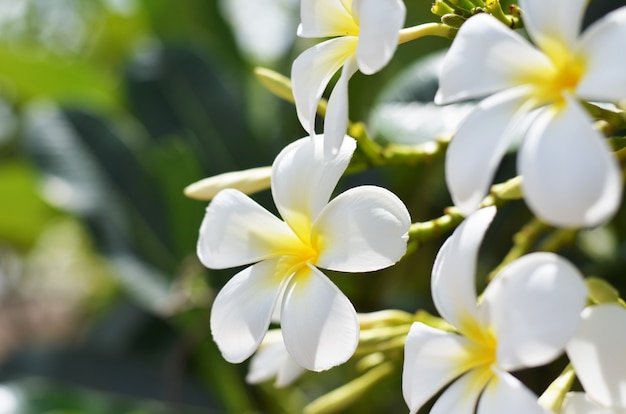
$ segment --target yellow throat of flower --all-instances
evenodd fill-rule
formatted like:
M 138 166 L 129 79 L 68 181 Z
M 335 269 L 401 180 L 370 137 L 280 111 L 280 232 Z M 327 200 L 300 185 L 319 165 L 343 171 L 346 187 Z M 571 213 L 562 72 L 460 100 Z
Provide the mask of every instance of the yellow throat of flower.
M 578 54 L 571 52 L 563 42 L 547 42 L 543 46 L 543 50 L 550 60 L 552 65 L 549 69 L 542 67 L 532 71 L 523 77 L 522 82 L 533 86 L 533 96 L 537 101 L 537 106 L 548 104 L 561 105 L 565 103 L 565 93 L 574 94 L 578 86 L 586 71 L 586 62 L 584 58 Z

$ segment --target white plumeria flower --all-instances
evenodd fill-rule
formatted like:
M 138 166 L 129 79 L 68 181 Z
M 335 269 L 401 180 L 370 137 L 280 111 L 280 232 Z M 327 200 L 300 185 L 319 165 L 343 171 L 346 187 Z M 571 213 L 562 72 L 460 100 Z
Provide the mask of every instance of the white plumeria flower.
M 200 231 L 198 255 L 203 264 L 210 268 L 219 269 L 255 263 L 234 276 L 217 295 L 211 312 L 211 329 L 214 339 L 226 360 L 237 363 L 246 359 L 258 348 L 269 326 L 274 310 L 278 313 L 287 350 L 296 363 L 309 370 L 320 371 L 345 362 L 353 353 L 358 343 L 359 325 L 353 305 L 317 267 L 344 272 L 361 272 L 378 270 L 392 265 L 405 254 L 410 219 L 407 208 L 392 192 L 375 186 L 363 186 L 350 189 L 329 202 L 330 195 L 347 166 L 356 146 L 355 139 L 345 137 L 336 157 L 327 160 L 323 153 L 323 135 L 303 138 L 284 148 L 272 164 L 271 191 L 282 221 L 236 189 L 226 189 L 219 193 L 208 207 Z
M 616 102 L 626 97 L 626 54 L 615 52 L 622 49 L 626 33 L 626 6 L 603 17 L 581 34 L 580 27 L 587 0 L 519 0 L 526 28 L 536 47 L 491 16 L 484 14 L 473 16 L 462 26 L 443 63 L 436 102 L 443 104 L 490 95 L 461 124 L 448 149 L 446 163 L 446 180 L 455 204 L 467 215 L 476 210 L 485 195 L 504 154 L 517 134 L 523 132 L 525 137 L 518 154 L 518 169 L 523 178 L 523 190 L 526 201 L 533 212 L 545 221 L 561 226 L 593 226 L 608 220 L 619 206 L 622 190 L 619 167 L 602 136 L 592 128 L 592 121 L 577 99 Z
M 568 393 L 561 414 L 626 414 L 626 310 L 620 304 L 603 304 L 586 308 L 582 314 L 582 321 L 572 340 L 567 344 L 566 352 L 586 393 Z
M 434 404 L 430 414 L 473 414 L 476 406 L 477 414 L 522 414 L 545 413 L 531 392 L 508 372 L 546 364 L 559 356 L 578 325 L 586 297 L 586 287 L 580 274 L 573 265 L 556 255 L 542 252 L 527 255 L 507 265 L 489 285 L 478 304 L 475 287 L 475 272 L 478 250 L 483 236 L 495 214 L 495 208 L 491 207 L 476 212 L 465 220 L 444 244 L 436 257 L 432 277 L 432 294 L 435 306 L 442 317 L 456 329 L 458 333 L 444 331 L 419 323 L 414 323 L 407 337 L 403 373 L 403 394 L 411 413 L 415 413 L 440 390 L 453 381 Z
M 271 329 L 267 333 L 255 354 L 251 360 L 246 380 L 249 384 L 256 384 L 264 382 L 272 378 L 276 378 L 275 387 L 284 387 L 292 383 L 304 373 L 305 369 L 296 363 L 287 352 L 280 329 Z
M 352 75 L 358 70 L 367 75 L 378 72 L 390 61 L 397 47 L 400 31 L 404 24 L 406 9 L 402 0 L 301 0 L 301 23 L 298 29 L 298 36 L 312 38 L 334 37 L 308 49 L 295 59 L 291 73 L 292 86 L 298 118 L 303 126 L 311 135 L 315 135 L 315 116 L 317 107 L 322 95 L 334 73 L 343 66 L 341 74 L 329 98 L 324 125 L 324 133 L 326 137 L 326 155 L 335 154 L 340 145 L 347 128 L 348 118 L 348 82 Z

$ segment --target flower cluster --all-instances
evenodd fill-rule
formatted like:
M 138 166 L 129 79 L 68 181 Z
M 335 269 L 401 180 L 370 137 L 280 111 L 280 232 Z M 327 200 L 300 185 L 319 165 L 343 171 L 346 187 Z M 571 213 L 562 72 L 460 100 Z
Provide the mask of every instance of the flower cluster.
M 197 253 L 203 265 L 214 270 L 246 265 L 221 288 L 213 303 L 209 328 L 225 360 L 239 364 L 253 355 L 247 380 L 254 384 L 274 377 L 281 388 L 294 382 L 306 371 L 324 371 L 348 361 L 354 354 L 376 356 L 376 367 L 398 356 L 388 350 L 403 348 L 402 392 L 411 414 L 433 403 L 430 413 L 616 413 L 626 409 L 626 310 L 619 296 L 599 301 L 575 261 L 554 253 L 562 245 L 554 242 L 535 249 L 540 231 L 575 231 L 608 223 L 615 215 L 622 203 L 623 170 L 602 128 L 610 112 L 618 118 L 612 132 L 625 127 L 626 119 L 618 105 L 626 99 L 626 56 L 621 52 L 626 35 L 626 7 L 621 7 L 581 30 L 587 0 L 520 0 L 507 14 L 495 0 L 435 1 L 432 10 L 442 21 L 404 28 L 407 11 L 402 0 L 301 0 L 300 37 L 327 39 L 302 52 L 293 63 L 290 81 L 273 79 L 273 88 L 295 104 L 296 114 L 308 136 L 292 142 L 279 153 L 271 166 L 212 177 L 186 188 L 187 195 L 211 201 L 201 225 Z M 441 105 L 484 97 L 458 125 L 445 153 L 445 180 L 454 204 L 441 218 L 412 224 L 407 206 L 389 190 L 375 186 L 359 186 L 330 197 L 357 151 L 373 165 L 406 159 L 414 162 L 428 152 L 422 147 L 382 147 L 348 121 L 349 80 L 358 70 L 367 76 L 382 70 L 393 58 L 399 44 L 431 35 L 454 38 L 441 66 L 435 102 Z M 393 266 L 407 254 L 407 242 L 424 243 L 454 229 L 433 260 L 430 291 L 438 318 L 424 312 L 362 315 L 322 270 L 357 273 L 375 271 Z M 479 249 L 499 209 L 512 199 L 522 199 L 536 219 L 519 233 L 517 243 L 499 267 L 492 272 L 483 293 L 477 294 Z M 549 364 L 565 354 L 570 367 L 538 398 L 513 372 Z M 499 186 L 492 183 L 502 159 L 511 148 L 517 149 L 517 177 Z M 247 195 L 269 187 L 279 215 L 274 215 Z M 342 70 L 325 104 L 322 97 L 335 72 Z M 316 113 L 325 115 L 323 134 L 315 134 Z M 571 391 L 574 373 L 582 385 L 581 391 Z M 524 27 L 527 37 L 515 29 Z

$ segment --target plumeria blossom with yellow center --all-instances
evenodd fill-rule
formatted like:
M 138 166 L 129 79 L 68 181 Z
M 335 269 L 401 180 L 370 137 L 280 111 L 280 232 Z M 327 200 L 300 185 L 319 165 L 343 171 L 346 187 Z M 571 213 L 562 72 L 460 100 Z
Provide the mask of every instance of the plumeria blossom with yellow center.
M 572 340 L 567 344 L 566 351 L 578 378 L 586 393 L 576 392 L 568 393 L 564 402 L 561 414 L 626 414 L 626 310 L 620 305 L 615 303 L 594 306 L 585 309 L 582 314 L 582 321 Z
M 524 139 L 519 150 L 517 169 L 522 176 L 524 197 L 532 211 L 544 221 L 560 226 L 584 227 L 597 225 L 611 218 L 620 204 L 622 189 L 619 167 L 602 136 L 592 126 L 592 120 L 579 101 L 616 102 L 626 98 L 626 54 L 619 53 L 626 38 L 626 6 L 605 16 L 580 33 L 581 24 L 587 0 L 519 0 L 525 27 L 534 45 L 490 15 L 484 14 L 476 15 L 464 23 L 443 62 L 436 102 L 444 104 L 487 96 L 459 126 L 447 152 L 446 167 L 446 180 L 455 204 L 467 215 L 476 210 L 487 191 L 502 158 L 516 136 L 523 134 Z
M 355 139 L 345 136 L 336 156 L 328 160 L 323 153 L 323 136 L 301 138 L 284 148 L 274 161 L 271 171 L 271 192 L 282 221 L 238 190 L 228 189 L 221 191 L 208 206 L 200 231 L 197 252 L 202 263 L 209 268 L 220 269 L 252 264 L 235 275 L 217 295 L 212 308 L 210 324 L 213 337 L 226 360 L 237 363 L 250 357 L 260 344 L 273 318 L 280 323 L 286 349 L 297 364 L 309 370 L 325 370 L 342 363 L 351 357 L 358 343 L 359 325 L 355 309 L 348 299 L 318 268 L 344 272 L 367 272 L 385 268 L 397 262 L 405 253 L 410 223 L 409 213 L 399 198 L 387 190 L 376 186 L 362 186 L 350 189 L 329 201 L 332 192 L 347 166 L 356 147 Z
M 487 287 L 479 302 L 475 287 L 475 273 L 478 250 L 484 235 L 495 214 L 495 207 L 479 210 L 467 218 L 444 244 L 436 257 L 433 268 L 431 286 L 434 303 L 439 313 L 457 332 L 443 331 L 418 322 L 414 323 L 406 340 L 403 373 L 403 394 L 411 413 L 415 413 L 439 391 L 448 386 L 432 407 L 430 414 L 523 414 L 546 413 L 537 401 L 537 397 L 509 372 L 545 364 L 558 357 L 578 326 L 587 295 L 585 284 L 578 270 L 566 260 L 554 254 L 541 252 L 524 256 L 508 264 Z
M 324 131 L 326 138 L 326 146 L 325 151 L 327 155 L 336 153 L 346 131 L 348 122 L 348 81 L 358 70 L 367 75 L 378 72 L 391 60 L 397 47 L 400 31 L 404 24 L 406 9 L 402 0 L 301 0 L 301 23 L 298 29 L 298 36 L 309 38 L 332 38 L 310 48 L 297 57 L 293 63 L 291 74 L 292 85 L 298 118 L 305 129 L 313 136 L 315 132 L 315 116 L 318 104 L 326 87 L 334 74 L 343 67 L 341 74 L 329 98 L 325 116 Z

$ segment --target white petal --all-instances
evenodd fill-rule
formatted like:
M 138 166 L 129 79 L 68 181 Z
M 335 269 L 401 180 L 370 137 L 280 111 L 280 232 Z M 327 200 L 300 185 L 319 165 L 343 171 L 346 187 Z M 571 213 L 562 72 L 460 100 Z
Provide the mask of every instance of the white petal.
M 259 348 L 251 360 L 246 380 L 248 383 L 255 384 L 264 382 L 276 376 L 275 387 L 283 387 L 289 385 L 305 372 L 305 369 L 296 364 L 287 352 L 280 329 L 273 329 L 268 331 Z
M 346 133 L 348 122 L 348 82 L 351 77 L 357 70 L 356 59 L 352 56 L 346 60 L 341 75 L 334 87 L 329 98 L 325 116 L 324 127 L 324 155 L 329 158 L 336 155 L 342 140 Z
M 443 394 L 438 399 L 432 408 L 429 414 L 474 414 L 477 401 L 489 377 L 485 376 L 485 371 L 480 369 L 474 369 L 453 382 Z
M 346 60 L 356 52 L 358 38 L 353 36 L 339 37 L 318 44 L 306 50 L 294 60 L 291 71 L 292 89 L 298 117 L 305 130 L 311 135 L 315 134 L 315 115 L 318 104 L 322 95 L 334 73 L 343 65 Z
M 626 353 L 626 310 L 617 304 L 607 304 L 588 308 L 583 312 L 581 324 L 573 339 L 567 344 L 567 353 L 573 365 L 579 379 L 588 395 L 596 401 L 605 406 L 618 406 L 626 408 Z
M 399 31 L 403 28 L 406 12 L 406 8 L 402 0 L 361 0 L 355 3 L 360 27 L 359 40 L 357 48 L 357 57 L 359 70 L 363 73 L 369 75 L 377 72 L 385 66 L 390 61 L 394 54 L 398 43 Z
M 579 315 L 585 305 L 587 290 L 581 274 L 571 263 L 552 253 L 539 252 L 526 255 L 506 266 L 486 288 L 481 306 L 498 342 L 497 356 L 498 364 L 508 371 L 545 364 L 553 360 L 563 352 L 566 343 L 573 335 L 579 323 Z
M 300 4 L 301 16 L 301 24 L 298 29 L 298 35 L 302 37 L 328 37 L 341 36 L 350 34 L 356 36 L 359 32 L 359 27 L 352 15 L 352 5 L 350 0 L 301 0 Z
M 584 33 L 581 43 L 581 53 L 585 59 L 585 74 L 577 89 L 577 95 L 587 100 L 610 101 L 618 101 L 626 98 L 626 53 L 616 53 L 616 50 L 622 50 L 626 36 L 626 7 L 621 7 L 598 21 Z
M 219 191 L 228 188 L 236 189 L 246 194 L 251 194 L 266 189 L 270 188 L 271 167 L 267 166 L 225 173 L 203 179 L 188 186 L 184 190 L 184 194 L 188 197 L 201 200 L 209 201 L 215 197 Z
M 434 304 L 441 316 L 459 330 L 463 330 L 463 326 L 469 320 L 478 321 L 478 313 L 476 301 L 475 274 L 478 251 L 484 235 L 496 212 L 495 206 L 480 210 L 465 219 L 446 241 L 438 253 L 433 266 L 431 287 Z
M 281 323 L 285 344 L 289 353 L 297 363 L 307 369 L 314 371 L 323 371 L 346 362 L 353 354 L 358 344 L 359 332 L 358 320 L 353 306 L 347 298 L 323 273 L 312 266 L 297 273 L 291 280 L 286 289 L 282 306 Z
M 284 355 L 288 355 L 287 351 L 284 345 L 280 329 L 271 329 L 266 334 L 262 342 L 251 360 L 246 378 L 247 383 L 256 384 L 264 382 L 276 376 L 281 362 Z
M 539 405 L 537 397 L 518 380 L 511 375 L 505 372 L 497 372 L 497 375 L 490 381 L 482 394 L 478 405 L 477 414 L 548 414 L 548 412 Z
M 591 121 L 579 104 L 570 98 L 565 108 L 550 107 L 542 111 L 530 127 L 518 155 L 518 168 L 523 177 L 523 188 L 526 201 L 533 212 L 540 218 L 551 224 L 568 227 L 581 227 L 594 226 L 604 222 L 611 218 L 619 206 L 622 190 L 621 177 L 619 167 L 608 146 L 599 133 L 593 129 Z
M 445 173 L 447 185 L 456 206 L 466 215 L 470 214 L 478 208 L 483 199 L 487 194 L 496 171 L 501 162 L 502 158 L 515 137 L 514 130 L 518 120 L 525 114 L 521 104 L 525 98 L 525 89 L 514 89 L 495 95 L 484 100 L 462 121 L 457 132 L 450 143 L 446 154 Z
M 560 414 L 623 414 L 623 410 L 616 410 L 603 407 L 588 398 L 586 394 L 579 392 L 568 392 L 565 397 Z
M 587 2 L 587 0 L 520 0 L 519 4 L 522 9 L 522 16 L 526 30 L 535 43 L 544 50 L 550 48 L 555 43 L 563 44 L 569 50 L 575 49 Z
M 509 88 L 520 85 L 520 77 L 529 71 L 541 71 L 541 68 L 550 68 L 551 64 L 547 57 L 532 46 L 529 42 L 488 14 L 478 14 L 469 19 L 460 29 L 444 60 L 440 75 L 439 86 L 435 102 L 439 104 L 445 104 L 462 100 L 482 97 Z
M 227 189 L 220 192 L 209 205 L 202 223 L 197 248 L 197 254 L 203 264 L 210 268 L 218 269 L 244 265 L 278 255 L 293 248 L 301 243 L 288 225 L 273 215 L 244 194 L 235 189 Z
M 414 323 L 406 339 L 402 380 L 403 396 L 412 413 L 416 412 L 441 389 L 454 379 L 464 373 L 464 366 L 463 361 L 471 357 L 467 351 L 470 346 L 469 340 L 459 335 L 439 330 L 420 323 Z
M 273 308 L 284 284 L 284 280 L 277 280 L 275 273 L 276 259 L 271 259 L 256 264 L 245 269 L 234 276 L 220 291 L 214 301 L 211 312 L 210 323 L 213 338 L 226 360 L 233 363 L 239 363 L 248 358 L 257 348 L 261 342 L 268 328 Z
M 326 205 L 336 185 L 349 163 L 356 146 L 356 141 L 349 137 L 345 136 L 336 156 L 331 159 L 325 159 L 323 152 L 323 143 L 324 137 L 320 135 L 310 139 L 306 137 L 291 143 L 281 151 L 274 161 L 272 168 L 272 193 L 274 201 L 283 219 L 304 239 L 310 237 L 310 234 L 302 234 L 310 232 L 310 226 L 320 212 Z
M 408 231 L 411 224 L 409 213 L 400 199 L 388 190 L 372 186 L 360 186 L 344 192 L 330 202 L 321 212 L 313 227 L 313 240 L 317 240 L 321 251 L 317 263 L 320 267 L 331 270 L 347 272 L 361 272 L 378 270 L 393 265 L 405 254 L 408 237 Z

